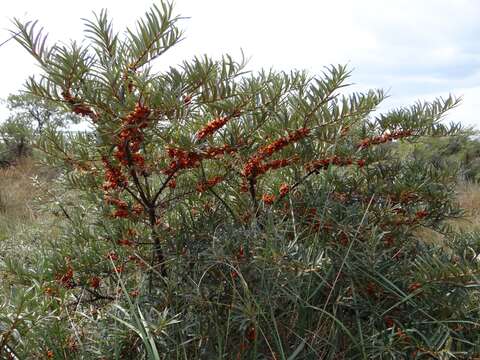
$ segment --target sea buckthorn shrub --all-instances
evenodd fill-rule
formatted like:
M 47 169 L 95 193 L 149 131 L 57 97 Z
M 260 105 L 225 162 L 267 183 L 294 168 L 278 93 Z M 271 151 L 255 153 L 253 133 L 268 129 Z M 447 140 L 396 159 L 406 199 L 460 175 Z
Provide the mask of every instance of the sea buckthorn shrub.
M 453 236 L 446 220 L 462 216 L 455 202 L 455 171 L 418 158 L 398 158 L 392 148 L 393 143 L 461 133 L 459 125 L 444 126 L 443 116 L 459 102 L 451 97 L 377 114 L 376 109 L 385 96 L 381 89 L 360 93 L 346 93 L 349 71 L 343 66 L 329 66 L 317 77 L 304 72 L 246 71 L 246 63 L 227 56 L 216 60 L 201 56 L 156 73 L 153 62 L 180 41 L 182 35 L 170 4 L 152 8 L 124 37 L 115 32 L 105 10 L 86 22 L 86 42 L 49 46 L 35 24 L 16 22 L 19 42 L 37 59 L 43 74 L 27 81 L 27 90 L 83 117 L 91 130 L 67 136 L 52 132 L 39 143 L 49 164 L 64 171 L 55 186 L 75 200 L 56 204 L 65 218 L 57 223 L 62 235 L 36 252 L 37 263 L 22 265 L 9 261 L 9 272 L 19 274 L 19 266 L 34 266 L 35 282 L 23 280 L 24 297 L 37 303 L 36 322 L 11 321 L 4 343 L 24 356 L 42 358 L 142 359 L 353 359 L 470 358 L 478 353 L 478 236 Z M 417 234 L 426 228 L 444 235 L 442 242 L 431 242 Z M 13 296 L 9 306 L 24 309 Z

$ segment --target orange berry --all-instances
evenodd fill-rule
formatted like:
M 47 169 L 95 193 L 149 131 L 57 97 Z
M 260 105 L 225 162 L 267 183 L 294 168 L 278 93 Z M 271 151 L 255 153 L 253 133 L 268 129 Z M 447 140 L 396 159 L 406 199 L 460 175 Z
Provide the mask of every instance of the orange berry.
M 113 251 L 109 251 L 111 252 L 107 253 L 106 258 L 111 260 L 114 261 L 118 260 L 118 255 Z
M 265 204 L 270 205 L 275 201 L 275 196 L 273 195 L 267 194 L 263 194 L 262 199 L 262 200 Z
M 392 328 L 394 326 L 394 322 L 392 318 L 386 316 L 384 319 L 386 327 L 388 328 Z
M 183 97 L 183 101 L 185 105 L 189 105 L 192 99 L 191 96 L 187 95 L 184 95 Z
M 50 287 L 46 287 L 44 291 L 46 295 L 51 296 L 53 293 L 53 289 Z
M 169 188 L 174 189 L 175 189 L 177 185 L 176 181 L 177 180 L 173 178 L 169 181 L 168 186 Z
M 422 286 L 422 284 L 418 282 L 414 282 L 416 283 L 413 283 L 408 286 L 408 290 L 411 292 L 413 292 L 421 288 Z
M 119 241 L 118 239 L 118 244 L 124 246 L 132 246 L 133 244 L 133 242 L 127 239 L 120 239 Z
M 281 184 L 281 185 L 279 189 L 280 193 L 280 196 L 283 197 L 287 195 L 290 190 L 290 188 L 288 184 L 285 183 Z
M 245 333 L 245 337 L 250 341 L 254 341 L 256 338 L 256 329 L 253 325 L 249 327 L 248 327 Z
M 429 212 L 426 210 L 421 210 L 416 212 L 415 216 L 417 219 L 421 219 L 424 218 L 429 215 Z
M 93 276 L 95 277 L 91 277 L 89 280 L 90 287 L 94 288 L 92 289 L 97 289 L 100 285 L 101 279 L 99 277 Z

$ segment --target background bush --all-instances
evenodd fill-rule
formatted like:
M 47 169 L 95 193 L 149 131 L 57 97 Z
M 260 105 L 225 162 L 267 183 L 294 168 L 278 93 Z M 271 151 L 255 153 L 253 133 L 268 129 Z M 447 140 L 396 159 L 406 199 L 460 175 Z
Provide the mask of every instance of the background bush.
M 73 114 L 63 111 L 50 101 L 33 95 L 22 93 L 24 94 L 10 95 L 6 101 L 7 108 L 10 110 L 11 115 L 4 121 L 0 125 L 0 165 L 5 167 L 14 164 L 19 160 L 32 155 L 35 144 L 38 139 L 45 134 L 46 130 L 53 131 L 59 131 L 64 130 L 67 125 L 71 125 L 79 122 L 79 118 Z

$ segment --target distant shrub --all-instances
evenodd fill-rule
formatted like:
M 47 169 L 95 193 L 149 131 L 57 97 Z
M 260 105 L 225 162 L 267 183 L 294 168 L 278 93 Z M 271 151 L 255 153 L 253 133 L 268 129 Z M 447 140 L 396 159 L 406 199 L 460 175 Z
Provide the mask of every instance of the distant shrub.
M 6 102 L 7 107 L 11 113 L 8 119 L 0 124 L 0 166 L 8 166 L 15 163 L 21 159 L 32 155 L 36 141 L 43 135 L 46 130 L 51 131 L 56 131 L 73 123 L 78 123 L 79 118 L 73 114 L 67 113 L 58 108 L 56 104 L 48 100 L 28 94 L 23 94 L 19 95 L 10 95 Z
M 0 135 L 3 143 L 0 160 L 3 166 L 9 165 L 17 160 L 25 157 L 31 155 L 32 150 L 31 145 L 33 134 L 32 130 L 27 123 L 20 121 L 17 119 L 9 119 L 0 125 Z
M 480 179 L 480 168 L 478 164 L 480 157 L 480 141 L 471 135 L 470 131 L 463 134 L 450 137 L 433 138 L 429 139 L 424 139 L 421 144 L 401 144 L 399 147 L 399 154 L 404 157 L 411 155 L 417 158 L 422 158 L 438 166 L 446 168 L 458 168 L 458 173 L 461 180 L 471 182 L 478 182 Z

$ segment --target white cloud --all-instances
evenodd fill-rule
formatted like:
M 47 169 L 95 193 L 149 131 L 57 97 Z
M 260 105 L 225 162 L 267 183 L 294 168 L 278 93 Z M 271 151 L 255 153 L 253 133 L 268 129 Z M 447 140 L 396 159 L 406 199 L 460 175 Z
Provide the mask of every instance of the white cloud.
M 176 0 L 176 12 L 192 18 L 182 21 L 182 26 L 186 31 L 186 40 L 159 61 L 161 65 L 175 64 L 196 54 L 206 53 L 215 57 L 225 52 L 238 56 L 242 47 L 251 58 L 250 67 L 254 69 L 273 66 L 278 69 L 305 68 L 315 73 L 330 63 L 349 63 L 354 70 L 353 81 L 366 85 L 387 88 L 395 98 L 404 100 L 432 94 L 465 93 L 465 102 L 454 114 L 464 121 L 474 121 L 475 113 L 477 88 L 480 78 L 480 52 L 476 45 L 479 30 L 480 4 L 477 0 L 362 0 L 315 1 L 307 0 L 241 0 Z M 151 0 L 137 0 L 134 4 L 110 0 L 83 0 L 80 6 L 54 1 L 17 0 L 3 4 L 0 29 L 9 27 L 8 17 L 18 16 L 25 19 L 38 19 L 51 34 L 51 38 L 66 40 L 72 37 L 80 38 L 82 29 L 81 17 L 90 17 L 92 9 L 108 8 L 118 29 L 133 22 L 151 4 Z M 17 90 L 27 76 L 37 71 L 27 53 L 12 42 L 0 49 L 0 78 L 2 82 L 0 98 Z M 9 35 L 0 30 L 0 41 Z
M 463 101 L 461 106 L 454 110 L 452 114 L 451 118 L 461 122 L 463 124 L 471 126 L 475 126 L 478 130 L 480 127 L 480 118 L 478 114 L 480 107 L 480 86 L 474 87 L 457 89 L 458 94 L 463 97 Z

